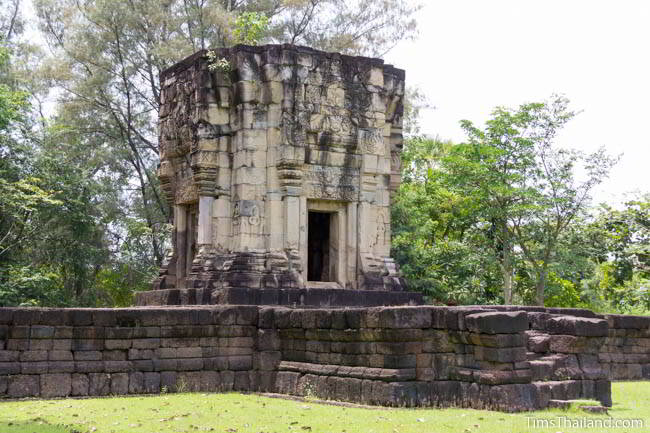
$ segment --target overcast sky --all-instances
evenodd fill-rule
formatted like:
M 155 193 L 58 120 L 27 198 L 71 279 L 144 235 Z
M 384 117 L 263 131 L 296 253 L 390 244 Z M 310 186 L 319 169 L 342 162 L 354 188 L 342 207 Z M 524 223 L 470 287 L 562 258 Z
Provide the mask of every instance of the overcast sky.
M 406 70 L 407 85 L 419 86 L 436 108 L 422 114 L 422 132 L 459 141 L 465 139 L 458 120 L 467 119 L 482 125 L 496 105 L 515 107 L 524 102 L 545 100 L 553 93 L 562 93 L 572 101 L 572 108 L 584 111 L 569 123 L 557 140 L 559 145 L 590 151 L 604 145 L 612 155 L 623 153 L 623 158 L 595 194 L 595 202 L 621 203 L 632 190 L 650 192 L 650 133 L 647 127 L 650 123 L 650 1 L 636 0 L 601 1 L 597 0 L 535 0 L 423 0 L 425 6 L 418 16 L 420 35 L 418 41 L 402 43 L 385 56 L 386 61 Z

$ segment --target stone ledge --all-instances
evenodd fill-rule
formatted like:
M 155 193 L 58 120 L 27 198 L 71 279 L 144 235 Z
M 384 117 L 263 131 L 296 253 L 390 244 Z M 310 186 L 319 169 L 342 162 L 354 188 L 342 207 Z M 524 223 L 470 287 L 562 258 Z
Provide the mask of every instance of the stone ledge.
M 361 306 L 365 307 L 386 306 L 417 305 L 423 304 L 422 294 L 413 292 L 400 292 L 321 288 L 289 289 L 264 289 L 229 288 L 220 290 L 197 289 L 169 289 L 140 292 L 136 294 L 136 306 L 196 305 L 275 305 L 305 307 L 348 307 Z
M 407 381 L 416 380 L 416 369 L 412 368 L 402 369 L 392 369 L 359 367 L 354 367 L 337 365 L 308 363 L 287 361 L 282 361 L 279 365 L 278 370 L 325 376 L 351 377 L 352 378 L 376 380 L 389 381 Z

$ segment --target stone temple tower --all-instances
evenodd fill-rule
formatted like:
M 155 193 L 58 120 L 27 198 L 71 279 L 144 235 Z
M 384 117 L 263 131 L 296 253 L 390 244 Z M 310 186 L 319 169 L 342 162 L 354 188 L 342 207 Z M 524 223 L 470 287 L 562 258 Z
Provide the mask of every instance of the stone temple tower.
M 137 301 L 140 305 L 163 304 L 238 303 L 320 305 L 369 305 L 419 303 L 420 296 L 405 291 L 404 283 L 391 256 L 390 202 L 399 184 L 404 86 L 404 71 L 383 63 L 380 59 L 348 56 L 289 45 L 239 46 L 228 49 L 198 52 L 161 73 L 160 154 L 159 176 L 164 194 L 174 213 L 173 253 L 169 255 L 151 292 L 139 293 Z

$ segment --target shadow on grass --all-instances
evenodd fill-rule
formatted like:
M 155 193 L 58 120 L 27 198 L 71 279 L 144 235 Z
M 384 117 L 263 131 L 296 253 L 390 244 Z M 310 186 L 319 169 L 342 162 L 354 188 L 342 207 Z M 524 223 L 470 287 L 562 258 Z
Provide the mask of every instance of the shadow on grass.
M 80 430 L 71 426 L 69 427 L 58 425 L 47 424 L 46 422 L 35 420 L 31 421 L 13 422 L 0 421 L 0 432 L 5 433 L 80 433 Z

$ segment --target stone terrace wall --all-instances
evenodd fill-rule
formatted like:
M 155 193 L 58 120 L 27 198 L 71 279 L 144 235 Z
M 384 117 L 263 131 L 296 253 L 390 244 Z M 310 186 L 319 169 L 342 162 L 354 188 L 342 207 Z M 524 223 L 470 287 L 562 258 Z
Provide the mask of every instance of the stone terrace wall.
M 192 307 L 112 309 L 0 309 L 0 398 L 47 397 L 151 393 L 167 390 L 227 391 L 231 390 L 276 392 L 382 405 L 487 407 L 505 410 L 527 410 L 546 407 L 550 399 L 594 398 L 609 406 L 611 402 L 610 378 L 626 379 L 648 378 L 649 332 L 650 319 L 618 316 L 597 317 L 592 313 L 583 311 L 503 307 L 392 307 L 329 309 L 296 309 L 268 306 L 200 306 Z
M 256 376 L 252 374 L 257 330 L 257 308 L 241 306 L 215 309 L 184 309 L 64 310 L 0 309 L 0 395 L 13 398 L 34 396 L 49 397 L 100 395 L 138 393 L 157 393 L 164 389 L 213 391 L 248 390 L 255 387 Z
M 607 337 L 598 355 L 599 360 L 611 380 L 631 380 L 650 379 L 650 317 L 646 316 L 603 315 L 608 322 L 609 326 Z

